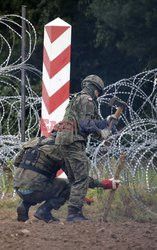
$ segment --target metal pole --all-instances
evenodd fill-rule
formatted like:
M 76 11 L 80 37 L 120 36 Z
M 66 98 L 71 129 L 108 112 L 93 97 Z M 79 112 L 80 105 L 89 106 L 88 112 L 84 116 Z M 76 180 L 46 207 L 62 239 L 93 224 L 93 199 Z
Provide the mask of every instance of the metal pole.
M 24 66 L 23 64 L 21 71 L 21 142 L 25 142 L 25 81 L 26 77 L 25 76 L 25 71 Z M 26 61 L 25 60 L 26 54 L 26 23 L 24 19 L 22 19 L 22 35 L 21 52 L 22 62 Z M 25 18 L 26 18 L 26 6 L 22 5 L 22 17 Z

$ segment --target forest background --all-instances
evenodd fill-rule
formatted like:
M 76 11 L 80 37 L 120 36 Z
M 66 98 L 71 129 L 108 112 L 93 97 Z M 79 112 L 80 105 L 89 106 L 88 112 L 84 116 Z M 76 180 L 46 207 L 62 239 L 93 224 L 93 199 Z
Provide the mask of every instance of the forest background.
M 37 44 L 36 49 L 29 62 L 42 71 L 43 49 L 43 37 L 44 25 L 58 17 L 72 25 L 72 43 L 71 66 L 71 92 L 80 91 L 80 81 L 89 74 L 97 74 L 104 79 L 106 86 L 121 79 L 126 78 L 146 70 L 156 68 L 157 62 L 157 0 L 88 0 L 53 0 L 49 1 L 43 0 L 6 0 L 4 1 L 0 0 L 0 16 L 7 14 L 16 14 L 21 15 L 21 5 L 27 5 L 27 18 L 35 27 L 37 34 Z M 36 80 L 33 77 L 31 83 L 39 95 L 41 95 L 41 80 Z M 0 57 L 0 63 L 2 63 L 3 57 Z M 1 89 L 4 95 L 5 90 Z

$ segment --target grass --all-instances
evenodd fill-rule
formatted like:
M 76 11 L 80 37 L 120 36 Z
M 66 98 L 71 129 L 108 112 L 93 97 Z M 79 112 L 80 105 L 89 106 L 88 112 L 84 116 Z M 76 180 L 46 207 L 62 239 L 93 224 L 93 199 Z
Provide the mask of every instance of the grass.
M 127 186 L 123 185 L 115 192 L 115 196 L 108 216 L 108 221 L 125 221 L 132 220 L 140 222 L 157 222 L 157 213 L 153 215 L 144 209 L 140 208 L 137 204 L 134 199 L 132 199 L 128 190 Z M 105 191 L 101 189 L 89 189 L 88 191 L 88 195 L 86 196 L 94 198 L 95 202 L 90 205 L 91 206 L 85 205 L 84 208 L 84 213 L 95 220 L 98 220 L 102 218 L 103 214 L 104 206 L 107 201 L 107 197 L 108 197 L 110 191 L 107 190 Z M 7 197 L 0 201 L 0 207 L 1 211 L 6 211 L 6 212 L 10 211 L 10 213 L 16 215 L 16 208 L 18 204 L 20 199 L 16 195 L 15 198 L 9 198 Z M 67 214 L 67 204 L 64 205 L 64 206 L 59 209 L 59 211 L 54 211 L 54 215 L 61 218 L 65 218 Z M 147 198 L 146 196 L 145 199 L 149 209 L 150 205 L 154 204 L 155 207 L 157 202 L 152 195 Z M 31 208 L 32 213 L 38 207 L 36 206 Z
M 129 219 L 141 222 L 149 221 L 153 221 L 157 222 L 157 209 L 156 211 L 157 203 L 157 198 L 152 195 L 144 194 L 141 198 L 145 197 L 145 202 L 146 210 L 143 206 L 143 204 L 137 204 L 137 201 L 130 196 L 130 191 L 128 190 L 128 186 L 124 185 L 123 184 L 115 193 L 115 195 L 108 217 L 109 220 L 119 221 L 120 220 L 127 220 Z M 101 218 L 103 215 L 104 207 L 107 201 L 108 196 L 110 191 L 97 189 L 98 190 L 94 189 L 95 190 L 89 190 L 88 193 L 89 197 L 91 197 L 95 199 L 95 204 L 91 205 L 100 216 Z M 91 210 L 93 209 L 91 208 L 87 208 Z M 151 213 L 151 211 L 154 211 L 154 213 Z
M 142 179 L 143 174 L 142 172 L 138 172 L 133 183 L 131 176 L 127 176 L 127 178 L 124 178 L 123 185 L 119 187 L 115 194 L 115 195 L 108 218 L 110 220 L 116 221 L 119 220 L 133 220 L 142 222 L 147 221 L 157 221 L 157 194 L 156 189 L 150 191 L 146 189 L 147 185 L 146 180 Z M 0 192 L 0 196 L 3 192 L 4 198 L 0 200 L 0 209 L 5 210 L 15 211 L 20 199 L 16 195 L 13 199 L 13 185 L 12 164 L 10 163 L 5 170 L 3 175 L 0 175 L 1 180 L 0 181 L 1 187 Z M 85 205 L 84 207 L 85 213 L 88 214 L 97 219 L 101 218 L 103 214 L 104 207 L 107 201 L 108 196 L 110 191 L 97 188 L 98 189 L 89 189 L 86 197 L 94 198 L 95 202 L 90 205 L 91 206 Z M 149 178 L 152 187 L 157 187 L 157 177 L 152 170 L 149 174 Z M 65 216 L 67 212 L 67 203 L 59 211 L 55 212 L 61 216 Z M 36 209 L 34 206 L 32 209 Z

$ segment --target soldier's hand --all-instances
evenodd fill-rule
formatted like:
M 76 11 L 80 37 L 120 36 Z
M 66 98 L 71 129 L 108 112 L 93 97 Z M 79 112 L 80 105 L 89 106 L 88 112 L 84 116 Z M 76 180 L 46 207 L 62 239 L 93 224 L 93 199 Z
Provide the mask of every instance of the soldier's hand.
M 112 131 L 108 129 L 104 129 L 100 131 L 101 138 L 102 140 L 106 140 L 112 132 L 110 132 Z
M 110 115 L 106 118 L 108 125 L 109 130 L 111 130 L 113 134 L 114 133 L 116 132 L 116 127 L 118 123 L 119 118 L 118 120 L 116 116 L 114 115 L 116 114 L 111 114 L 113 115 Z
M 120 180 L 110 179 L 105 179 L 101 181 L 101 187 L 104 189 L 109 189 L 116 190 L 118 187 L 120 183 Z

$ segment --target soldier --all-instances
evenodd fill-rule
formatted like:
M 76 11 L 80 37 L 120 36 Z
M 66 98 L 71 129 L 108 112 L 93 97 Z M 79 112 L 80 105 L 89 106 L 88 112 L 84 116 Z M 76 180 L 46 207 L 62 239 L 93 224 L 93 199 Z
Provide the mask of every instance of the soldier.
M 88 219 L 83 214 L 82 209 L 88 187 L 92 188 L 101 187 L 104 189 L 115 189 L 118 187 L 119 181 L 115 180 L 103 180 L 100 182 L 89 177 L 89 162 L 85 150 L 87 137 L 91 132 L 102 138 L 106 137 L 106 132 L 102 129 L 107 126 L 104 120 L 101 124 L 99 121 L 96 98 L 101 95 L 104 87 L 102 79 L 95 75 L 90 75 L 85 78 L 82 83 L 82 91 L 73 96 L 67 107 L 63 121 L 56 125 L 50 138 L 46 138 L 42 137 L 28 143 L 24 146 L 24 150 L 20 156 L 16 158 L 15 165 L 18 167 L 15 173 L 14 180 L 14 186 L 18 195 L 21 197 L 22 201 L 17 210 L 17 217 L 18 221 L 25 221 L 29 219 L 28 214 L 30 206 L 46 201 L 37 209 L 34 216 L 37 218 L 46 222 L 51 222 L 57 221 L 59 220 L 50 214 L 52 209 L 58 209 L 69 199 L 67 221 L 80 221 Z M 56 174 L 59 169 L 62 169 L 66 174 L 69 180 L 56 178 Z
M 65 163 L 63 169 L 66 174 L 71 185 L 71 189 L 69 198 L 68 211 L 67 221 L 78 221 L 87 219 L 83 214 L 82 210 L 83 206 L 83 202 L 86 195 L 89 184 L 89 162 L 85 152 L 87 138 L 90 133 L 95 133 L 98 137 L 102 139 L 106 138 L 106 131 L 109 131 L 103 129 L 106 128 L 106 121 L 100 122 L 100 118 L 98 114 L 97 103 L 97 98 L 102 95 L 104 87 L 104 82 L 99 76 L 95 75 L 89 75 L 81 82 L 82 91 L 74 95 L 66 109 L 65 115 L 63 121 L 56 126 L 57 133 L 55 143 L 58 147 L 57 151 L 61 156 Z M 97 185 L 101 186 L 102 182 Z
M 32 140 L 24 144 L 23 148 L 17 156 L 15 160 L 14 164 L 17 168 L 14 175 L 14 187 L 17 193 L 23 201 L 20 204 L 17 209 L 17 221 L 25 221 L 29 219 L 28 215 L 29 209 L 32 206 L 45 201 L 45 203 L 41 205 L 37 211 L 34 216 L 46 222 L 58 221 L 58 219 L 52 216 L 53 215 L 49 212 L 53 209 L 59 209 L 65 202 L 69 198 L 70 188 L 69 182 L 65 179 L 55 178 L 57 172 L 63 164 L 58 152 L 55 153 L 56 148 L 54 144 L 55 138 L 55 133 L 51 133 L 51 137 L 47 138 L 43 137 Z M 52 157 L 52 146 L 53 148 L 53 153 L 57 157 Z

